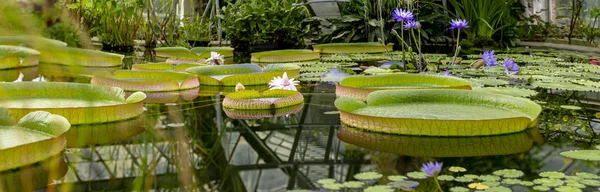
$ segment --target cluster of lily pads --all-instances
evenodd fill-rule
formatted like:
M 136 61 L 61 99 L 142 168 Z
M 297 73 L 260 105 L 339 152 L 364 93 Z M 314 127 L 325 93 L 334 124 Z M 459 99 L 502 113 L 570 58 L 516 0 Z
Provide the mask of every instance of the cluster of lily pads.
M 443 170 L 442 163 L 436 162 L 429 162 L 422 165 L 421 170 L 408 173 L 404 175 L 393 175 L 385 176 L 377 172 L 364 172 L 356 174 L 351 181 L 339 182 L 335 179 L 329 178 L 321 179 L 317 181 L 322 191 L 363 191 L 368 192 L 419 191 L 447 191 L 458 192 L 481 191 L 503 192 L 518 191 L 547 191 L 570 192 L 580 192 L 586 190 L 598 190 L 600 186 L 600 176 L 591 173 L 579 172 L 569 175 L 561 172 L 549 171 L 539 173 L 537 178 L 530 181 L 520 179 L 525 176 L 524 172 L 514 169 L 503 169 L 495 171 L 491 174 L 477 175 L 467 173 L 467 169 L 459 166 L 452 166 Z M 307 190 L 291 190 L 298 192 Z

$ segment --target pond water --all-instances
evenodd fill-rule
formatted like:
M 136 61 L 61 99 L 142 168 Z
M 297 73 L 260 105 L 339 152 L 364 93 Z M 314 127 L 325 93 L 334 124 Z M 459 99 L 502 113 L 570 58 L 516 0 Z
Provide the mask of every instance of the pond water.
M 36 164 L 0 173 L 0 191 L 58 190 L 63 191 L 123 191 L 155 189 L 161 191 L 284 191 L 294 189 L 320 190 L 319 179 L 333 178 L 340 182 L 355 180 L 353 176 L 358 173 L 374 171 L 385 175 L 401 175 L 420 170 L 422 164 L 432 161 L 443 162 L 444 167 L 459 166 L 466 168 L 468 174 L 487 175 L 502 169 L 514 169 L 524 171 L 524 176 L 520 179 L 529 181 L 539 178 L 538 174 L 545 171 L 563 172 L 568 175 L 582 171 L 597 174 L 600 170 L 597 162 L 567 159 L 558 154 L 564 150 L 594 148 L 595 135 L 574 129 L 586 124 L 593 128 L 598 127 L 597 120 L 583 114 L 594 114 L 599 108 L 593 103 L 599 97 L 594 93 L 584 93 L 567 98 L 570 93 L 545 91 L 536 97 L 546 108 L 539 118 L 539 128 L 532 128 L 516 134 L 479 137 L 456 137 L 452 138 L 403 136 L 365 132 L 341 125 L 337 111 L 333 104 L 335 98 L 335 86 L 327 84 L 302 86 L 301 91 L 305 99 L 305 104 L 296 108 L 282 111 L 263 111 L 254 115 L 238 111 L 223 111 L 220 103 L 223 98 L 215 88 L 205 87 L 188 91 L 152 95 L 152 103 L 145 103 L 145 113 L 139 118 L 113 123 L 74 126 L 67 135 L 68 149 L 60 155 Z M 30 68 L 0 71 L 13 76 L 3 76 L 5 81 L 57 81 L 89 83 L 91 71 L 57 66 L 46 66 L 44 72 Z M 586 108 L 577 112 L 557 107 L 563 104 L 572 103 L 574 97 Z M 441 182 L 444 191 L 454 186 L 467 186 L 468 183 L 452 182 Z M 516 191 L 528 191 L 524 186 L 511 186 Z M 595 191 L 598 187 L 589 186 L 584 190 Z M 453 174 L 444 169 L 443 174 Z M 235 119 L 244 117 L 257 119 Z M 380 182 L 387 183 L 385 177 Z

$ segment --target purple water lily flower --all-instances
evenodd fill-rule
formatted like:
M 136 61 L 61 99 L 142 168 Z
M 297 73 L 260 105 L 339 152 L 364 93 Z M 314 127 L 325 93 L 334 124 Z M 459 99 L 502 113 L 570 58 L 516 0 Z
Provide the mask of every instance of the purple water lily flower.
M 451 27 L 449 28 L 450 30 L 457 29 L 469 28 L 468 22 L 464 19 L 453 19 L 450 23 Z
M 405 25 L 404 27 L 406 28 L 404 30 L 412 29 L 416 29 L 421 27 L 421 26 L 420 22 L 416 21 L 408 21 Z
M 515 75 L 519 73 L 520 69 L 520 67 L 513 61 L 508 58 L 506 58 L 504 62 L 504 66 L 505 72 L 507 75 Z
M 396 22 L 400 22 L 409 21 L 413 20 L 414 16 L 412 12 L 410 10 L 406 9 L 396 8 L 392 13 L 392 18 L 396 20 Z
M 422 171 L 426 173 L 431 176 L 433 176 L 441 172 L 442 167 L 443 163 L 438 162 L 432 163 L 434 162 L 428 162 L 430 163 L 423 164 L 421 168 L 421 172 Z
M 381 65 L 380 68 L 385 69 L 389 69 L 395 66 L 404 67 L 404 65 L 401 61 L 391 60 L 389 61 L 388 61 Z
M 440 75 L 452 77 L 453 76 L 452 73 L 451 74 L 448 68 L 446 68 L 444 73 L 441 73 Z
M 331 85 L 333 85 L 338 82 L 339 82 L 344 78 L 351 75 L 348 72 L 342 69 L 336 68 L 332 68 L 334 69 L 331 69 L 326 73 L 321 76 L 321 80 L 325 82 L 327 82 Z
M 484 61 L 486 65 L 486 66 L 490 67 L 497 66 L 496 61 L 497 58 L 496 57 L 494 54 L 495 51 L 494 50 L 490 51 L 489 50 L 485 50 L 484 53 L 480 54 L 480 55 Z

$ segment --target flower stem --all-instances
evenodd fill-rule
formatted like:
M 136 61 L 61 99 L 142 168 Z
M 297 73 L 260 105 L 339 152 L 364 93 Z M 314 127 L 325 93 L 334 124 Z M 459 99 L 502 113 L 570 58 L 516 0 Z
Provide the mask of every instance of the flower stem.
M 418 59 L 420 60 L 416 63 L 419 63 L 419 68 L 418 66 L 419 73 L 422 69 L 421 62 L 423 57 L 420 49 L 420 41 L 418 41 L 417 40 L 413 29 L 411 29 L 411 34 L 416 45 L 417 46 L 415 46 L 418 52 L 419 56 Z M 420 30 L 418 29 L 416 30 L 419 30 L 419 36 L 420 34 Z M 420 38 L 418 39 L 420 40 Z
M 407 65 L 406 64 L 405 53 L 405 48 L 404 43 L 402 45 L 402 58 L 403 64 Z M 402 21 L 401 26 L 401 38 L 402 42 L 404 42 L 404 25 L 404 21 Z
M 453 57 L 452 62 L 449 64 L 454 65 L 454 63 L 458 54 L 460 48 L 459 44 L 460 40 L 460 31 L 462 30 L 458 29 L 457 37 L 456 48 L 455 53 Z
M 437 187 L 440 192 L 444 192 L 441 188 L 441 187 L 437 179 L 437 177 L 435 177 L 433 178 Z

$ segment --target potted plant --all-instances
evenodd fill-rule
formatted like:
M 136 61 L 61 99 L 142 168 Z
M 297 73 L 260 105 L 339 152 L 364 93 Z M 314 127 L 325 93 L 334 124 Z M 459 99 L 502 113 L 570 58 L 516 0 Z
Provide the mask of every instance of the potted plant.
M 188 42 L 190 46 L 195 47 L 203 47 L 208 46 L 210 42 L 213 38 L 212 39 L 211 27 L 210 22 L 206 20 L 202 20 L 200 16 L 194 17 L 189 17 L 182 20 L 183 24 L 182 29 Z
M 222 8 L 223 28 L 227 36 L 231 40 L 231 44 L 235 51 L 234 61 L 239 62 L 249 62 L 250 58 L 250 53 L 272 50 L 283 49 L 300 48 L 304 46 L 303 41 L 305 36 L 309 35 L 303 23 L 304 19 L 308 18 L 305 8 L 300 6 L 296 7 L 292 6 L 295 0 L 239 0 Z

